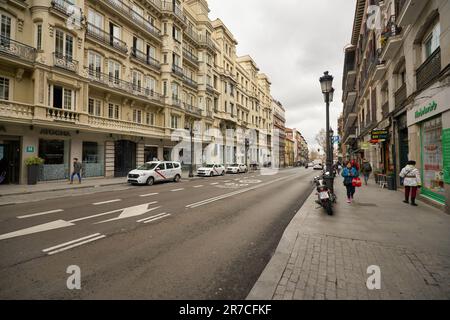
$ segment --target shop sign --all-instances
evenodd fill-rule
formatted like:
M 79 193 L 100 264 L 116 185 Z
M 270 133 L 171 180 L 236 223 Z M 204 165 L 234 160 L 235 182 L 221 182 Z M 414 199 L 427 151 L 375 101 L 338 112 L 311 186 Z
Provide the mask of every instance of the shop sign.
M 364 150 L 369 150 L 370 148 L 370 143 L 368 142 L 365 142 L 361 143 L 361 149 Z
M 444 129 L 442 135 L 442 141 L 443 157 L 444 181 L 446 184 L 450 184 L 450 129 Z
M 26 152 L 29 153 L 34 153 L 35 151 L 35 147 L 33 146 L 27 146 L 26 148 Z
M 438 115 L 450 109 L 450 90 L 443 89 L 438 87 L 433 87 L 424 92 L 416 98 L 416 102 L 414 103 L 414 107 L 408 111 L 408 126 L 411 126 L 419 122 L 421 122 Z
M 437 110 L 437 103 L 434 101 L 427 105 L 429 106 L 424 107 L 419 110 L 415 112 L 415 119 L 417 119 L 421 118 L 429 113 Z
M 387 130 L 373 130 L 371 133 L 371 141 L 376 140 L 380 141 L 380 140 L 384 141 L 384 140 L 388 139 L 388 134 L 389 134 Z
M 40 134 L 47 135 L 61 136 L 65 136 L 67 137 L 71 136 L 70 132 L 61 130 L 47 129 L 41 129 Z

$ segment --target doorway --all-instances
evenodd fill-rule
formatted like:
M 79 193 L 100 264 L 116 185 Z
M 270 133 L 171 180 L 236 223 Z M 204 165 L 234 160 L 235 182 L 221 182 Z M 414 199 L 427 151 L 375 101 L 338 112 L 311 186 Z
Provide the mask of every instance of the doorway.
M 20 144 L 19 140 L 4 140 L 0 142 L 0 184 L 19 184 L 20 180 L 20 155 L 21 153 L 20 148 Z
M 158 147 L 147 147 L 147 145 L 144 149 L 144 156 L 145 162 L 150 162 L 155 160 L 153 159 L 158 159 Z
M 136 169 L 136 143 L 126 140 L 115 141 L 115 177 L 126 177 L 130 171 Z

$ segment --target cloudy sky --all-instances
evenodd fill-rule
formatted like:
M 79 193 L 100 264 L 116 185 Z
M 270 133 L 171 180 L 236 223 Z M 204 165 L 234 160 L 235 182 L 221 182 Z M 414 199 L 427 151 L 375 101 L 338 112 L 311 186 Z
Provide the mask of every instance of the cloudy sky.
M 238 55 L 250 54 L 254 58 L 260 69 L 268 75 L 272 82 L 272 96 L 282 102 L 286 109 L 287 127 L 299 128 L 310 145 L 315 145 L 315 136 L 321 128 L 325 128 L 325 109 L 319 81 L 320 76 L 327 70 L 335 77 L 334 85 L 336 92 L 334 102 L 331 107 L 331 126 L 337 128 L 337 119 L 342 109 L 342 87 L 341 83 L 344 57 L 344 47 L 350 43 L 356 0 L 318 0 L 314 1 L 298 0 L 208 0 L 211 19 L 220 18 L 232 32 L 239 43 L 237 50 Z

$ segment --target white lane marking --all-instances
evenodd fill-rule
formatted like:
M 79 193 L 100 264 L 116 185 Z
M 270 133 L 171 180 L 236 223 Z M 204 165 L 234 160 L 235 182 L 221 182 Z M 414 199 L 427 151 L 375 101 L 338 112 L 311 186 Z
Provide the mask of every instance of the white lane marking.
M 135 206 L 137 207 L 126 208 L 118 217 L 103 221 L 95 223 L 96 224 L 101 224 L 109 222 L 121 220 L 139 216 L 143 215 L 152 211 L 154 211 L 161 208 L 161 206 L 149 209 L 150 208 L 148 208 L 150 204 L 143 204 L 145 205 Z M 158 203 L 156 202 L 155 202 L 151 204 Z
M 48 255 L 54 255 L 54 254 L 69 250 L 73 248 L 78 247 L 82 245 L 96 241 L 107 237 L 105 235 L 101 235 L 101 236 L 77 243 L 61 249 L 53 251 L 48 253 Z
M 17 217 L 18 219 L 22 219 L 34 217 L 39 216 L 50 214 L 62 212 L 65 211 L 62 209 L 56 209 L 58 210 L 54 210 L 43 212 L 32 214 L 20 216 Z
M 42 250 L 43 252 L 47 252 L 64 247 L 70 245 L 74 243 L 81 242 L 81 241 L 96 237 L 101 235 L 100 233 L 96 233 L 89 236 L 88 236 L 78 239 L 64 243 Z
M 158 214 L 150 217 L 147 217 L 143 219 L 137 221 L 135 222 L 141 223 L 139 222 L 143 222 L 147 220 L 153 219 L 160 216 L 165 215 L 167 214 L 165 213 L 160 213 L 162 214 Z
M 172 192 L 177 192 L 185 190 L 184 188 L 179 188 L 181 189 L 176 189 L 170 191 Z
M 197 185 L 199 186 L 194 186 L 194 188 L 200 188 L 205 186 L 202 185 Z
M 171 214 L 167 214 L 156 218 L 145 221 L 144 220 L 144 224 L 151 223 L 164 218 L 171 216 Z
M 152 193 L 148 194 L 140 195 L 140 197 L 148 197 L 157 195 L 160 193 Z
M 73 223 L 62 220 L 59 220 L 39 225 L 24 229 L 9 233 L 1 235 L 0 236 L 0 240 L 3 240 L 17 237 L 36 233 L 57 229 L 58 229 L 67 227 L 75 225 Z
M 211 185 L 218 185 L 220 183 L 215 182 L 217 183 L 211 183 Z
M 113 199 L 115 200 L 111 200 L 102 202 L 93 203 L 94 206 L 102 205 L 112 203 L 123 201 L 120 199 Z
M 257 189 L 258 189 L 271 184 L 277 182 L 290 178 L 292 176 L 288 176 L 286 177 L 280 178 L 266 183 L 257 185 L 246 189 L 240 190 L 227 194 L 215 197 L 208 199 L 192 204 L 186 206 L 187 208 L 191 208 L 191 209 L 206 205 L 207 204 L 214 202 L 234 196 L 240 194 Z

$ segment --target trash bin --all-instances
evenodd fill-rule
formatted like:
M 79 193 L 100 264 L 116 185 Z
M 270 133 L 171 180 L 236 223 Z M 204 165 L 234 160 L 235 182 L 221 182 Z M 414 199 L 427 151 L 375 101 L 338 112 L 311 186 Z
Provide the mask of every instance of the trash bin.
M 395 190 L 395 177 L 393 175 L 389 175 L 388 174 L 387 179 L 388 190 Z

